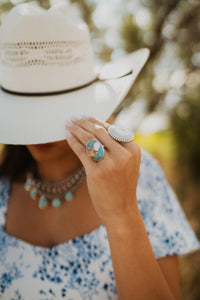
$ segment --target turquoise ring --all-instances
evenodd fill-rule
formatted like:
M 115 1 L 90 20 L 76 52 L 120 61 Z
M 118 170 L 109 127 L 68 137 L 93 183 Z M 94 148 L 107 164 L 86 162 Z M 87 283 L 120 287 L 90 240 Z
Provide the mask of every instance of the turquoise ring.
M 104 146 L 98 141 L 94 139 L 93 139 L 89 141 L 88 142 L 86 146 L 86 151 L 87 155 L 93 159 L 93 160 L 97 162 L 101 160 L 102 158 L 103 160 L 104 154 Z

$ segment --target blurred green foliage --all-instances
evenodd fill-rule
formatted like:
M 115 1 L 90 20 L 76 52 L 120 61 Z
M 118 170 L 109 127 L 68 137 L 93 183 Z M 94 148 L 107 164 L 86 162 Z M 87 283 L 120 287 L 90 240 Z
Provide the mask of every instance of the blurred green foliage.
M 170 130 L 166 130 L 164 131 L 156 132 L 152 134 L 148 135 L 140 134 L 139 133 L 135 135 L 134 139 L 140 146 L 148 151 L 155 157 L 163 163 L 164 160 L 166 164 L 167 163 L 170 163 L 175 159 L 176 155 L 174 141 L 174 135 L 172 131 Z
M 32 0 L 20 1 L 13 1 L 1 0 L 0 3 L 0 14 L 3 14 L 7 12 L 12 8 L 18 3 L 27 2 L 25 3 L 32 2 Z M 44 8 L 48 9 L 49 7 L 50 9 L 50 1 L 48 0 L 38 0 L 37 2 Z
M 193 179 L 198 181 L 200 178 L 200 98 L 200 83 L 195 89 L 190 89 L 183 95 L 182 99 L 179 104 L 174 110 L 171 115 L 171 120 L 172 126 L 175 136 L 177 150 L 176 152 L 177 160 L 183 167 L 188 169 L 192 171 Z
M 151 58 L 134 91 L 133 96 L 146 99 L 146 109 L 148 113 L 157 109 L 166 110 L 171 119 L 171 130 L 173 131 L 177 148 L 177 160 L 181 166 L 185 166 L 190 171 L 192 176 L 198 180 L 200 179 L 200 141 L 199 137 L 200 119 L 200 89 L 198 84 L 200 81 L 200 73 L 198 70 L 200 66 L 200 17 L 200 1 L 179 0 L 165 1 L 145 0 L 140 2 L 148 9 L 152 17 L 152 21 L 146 28 L 138 28 L 131 14 L 128 14 L 128 18 L 124 17 L 123 25 L 121 31 L 125 46 L 128 51 L 134 50 L 138 47 L 147 46 L 151 49 Z M 173 95 L 170 99 L 170 94 Z

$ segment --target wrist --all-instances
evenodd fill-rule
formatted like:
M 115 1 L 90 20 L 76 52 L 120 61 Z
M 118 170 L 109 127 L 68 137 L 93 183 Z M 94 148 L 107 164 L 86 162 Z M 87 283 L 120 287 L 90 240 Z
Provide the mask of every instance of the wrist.
M 132 230 L 137 227 L 138 227 L 139 223 L 143 222 L 141 214 L 139 209 L 137 205 L 134 209 L 130 209 L 126 212 L 121 213 L 117 215 L 115 215 L 111 217 L 107 220 L 104 223 L 106 227 L 107 231 L 118 232 L 118 233 L 126 231 L 130 229 Z

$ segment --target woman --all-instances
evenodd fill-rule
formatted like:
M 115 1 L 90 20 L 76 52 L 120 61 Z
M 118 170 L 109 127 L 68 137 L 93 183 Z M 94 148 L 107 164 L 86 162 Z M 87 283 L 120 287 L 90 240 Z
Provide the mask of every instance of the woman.
M 200 247 L 182 212 L 156 161 L 139 147 L 132 139 L 131 134 L 127 140 L 122 129 L 110 126 L 108 123 L 92 117 L 85 116 L 81 118 L 74 117 L 66 123 L 66 140 L 60 140 L 57 134 L 52 132 L 59 122 L 59 117 L 55 121 L 52 117 L 46 128 L 37 125 L 42 120 L 27 122 L 28 110 L 25 117 L 20 112 L 21 124 L 14 124 L 15 120 L 12 120 L 11 130 L 4 125 L 10 126 L 1 115 L 0 142 L 11 144 L 4 147 L 0 171 L 0 243 L 0 294 L 3 299 L 108 299 L 181 299 L 177 254 L 187 253 Z M 31 96 L 8 96 L 8 92 L 25 93 L 20 88 L 26 87 L 26 77 L 21 86 L 9 88 L 9 76 L 0 83 L 7 91 L 1 92 L 1 106 L 11 114 L 11 108 L 14 104 L 13 97 L 20 107 L 26 107 L 20 97 L 26 97 L 26 103 Z M 48 105 L 50 111 L 50 103 L 44 103 L 44 98 L 39 104 L 47 123 L 43 105 Z M 29 106 L 34 107 L 38 105 L 31 97 Z M 7 27 L 17 10 L 7 18 Z M 19 15 L 22 20 L 27 7 L 21 6 L 23 13 Z M 8 63 L 4 61 L 4 68 L 9 72 Z M 92 108 L 94 115 L 97 108 L 94 104 Z M 72 100 L 69 114 L 73 113 Z M 37 22 L 40 22 L 39 14 L 37 9 Z M 83 114 L 85 104 L 80 104 Z M 34 81 L 39 91 L 40 84 Z M 23 126 L 17 131 L 14 126 Z M 64 97 L 72 98 L 71 93 Z M 42 23 L 46 15 L 42 14 Z M 46 139 L 48 134 L 48 144 Z

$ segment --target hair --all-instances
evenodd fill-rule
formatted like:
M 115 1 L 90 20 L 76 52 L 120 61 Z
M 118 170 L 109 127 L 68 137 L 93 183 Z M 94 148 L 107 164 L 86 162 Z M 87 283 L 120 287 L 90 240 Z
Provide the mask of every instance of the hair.
M 5 145 L 2 150 L 1 153 L 0 158 L 1 156 L 0 163 L 0 178 L 4 177 L 8 178 L 12 181 L 22 181 L 21 177 L 29 170 L 31 166 L 35 164 L 35 162 L 30 153 L 26 147 L 22 145 Z

